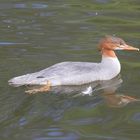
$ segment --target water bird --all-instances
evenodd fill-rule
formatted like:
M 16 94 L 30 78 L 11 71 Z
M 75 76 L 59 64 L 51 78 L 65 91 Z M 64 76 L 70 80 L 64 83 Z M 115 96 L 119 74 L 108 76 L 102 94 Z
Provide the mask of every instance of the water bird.
M 70 62 L 72 61 L 65 62 L 61 62 L 53 65 L 45 69 L 38 72 L 31 73 L 13 78 L 8 81 L 10 86 L 11 85 L 15 86 L 32 85 L 41 85 L 41 87 L 39 88 L 32 89 L 25 91 L 30 94 L 41 92 L 45 92 L 49 91 L 51 87 L 55 86 L 68 85 L 80 85 L 88 83 L 95 81 L 109 80 L 113 78 L 119 74 L 121 69 L 121 66 L 119 61 L 114 51 L 118 50 L 139 51 L 139 48 L 136 48 L 127 44 L 124 40 L 118 37 L 112 36 L 105 36 L 104 38 L 100 40 L 99 45 L 99 49 L 102 55 L 102 58 L 100 63 L 85 62 Z

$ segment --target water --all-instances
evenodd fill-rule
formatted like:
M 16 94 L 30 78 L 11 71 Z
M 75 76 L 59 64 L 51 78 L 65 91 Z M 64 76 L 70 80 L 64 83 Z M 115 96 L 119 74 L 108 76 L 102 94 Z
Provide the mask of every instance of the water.
M 134 99 L 140 99 L 139 93 L 140 89 L 139 85 L 140 81 L 139 71 L 140 67 L 140 54 L 136 52 L 117 52 L 122 65 L 121 77 L 116 81 L 124 81 L 114 85 L 111 80 L 111 89 L 107 90 L 106 87 L 103 91 L 101 86 L 97 87 L 92 96 L 88 96 L 79 95 L 79 89 L 76 88 L 72 94 L 67 93 L 68 88 L 59 89 L 59 94 L 56 94 L 55 90 L 47 94 L 37 94 L 29 96 L 30 95 L 25 94 L 26 87 L 14 88 L 9 86 L 7 82 L 12 77 L 36 71 L 47 67 L 53 64 L 64 61 L 87 61 L 91 62 L 96 61 L 100 61 L 100 56 L 97 49 L 98 43 L 101 37 L 107 34 L 120 36 L 130 44 L 139 47 L 140 31 L 139 33 L 140 21 L 139 19 L 140 15 L 140 0 L 123 0 L 91 0 L 87 1 L 83 0 L 54 0 L 42 1 L 9 0 L 0 0 L 0 7 L 0 75 L 1 79 L 0 90 L 0 139 L 19 140 L 17 139 L 26 140 L 86 140 L 139 140 L 140 136 L 140 103 Z

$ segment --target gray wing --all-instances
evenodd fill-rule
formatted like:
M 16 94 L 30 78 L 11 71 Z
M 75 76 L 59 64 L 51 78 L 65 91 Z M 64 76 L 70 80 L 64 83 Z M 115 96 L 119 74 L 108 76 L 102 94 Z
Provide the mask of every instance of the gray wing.
M 79 75 L 86 72 L 90 72 L 94 70 L 94 69 L 97 65 L 96 63 L 82 62 L 61 62 L 63 63 L 59 63 L 52 66 L 41 71 L 36 73 L 37 74 L 41 75 L 39 76 L 49 77 L 53 76 L 57 76 L 73 74 L 79 74 Z
M 44 78 L 52 80 L 53 83 L 57 85 L 57 83 L 58 85 L 60 81 L 62 85 L 77 85 L 90 82 L 91 80 L 92 82 L 91 76 L 94 77 L 95 77 L 97 70 L 98 72 L 99 67 L 97 63 L 81 62 L 61 62 L 63 63 L 59 63 L 52 66 L 37 73 L 36 72 L 37 76 L 39 74 L 40 77 L 44 77 Z

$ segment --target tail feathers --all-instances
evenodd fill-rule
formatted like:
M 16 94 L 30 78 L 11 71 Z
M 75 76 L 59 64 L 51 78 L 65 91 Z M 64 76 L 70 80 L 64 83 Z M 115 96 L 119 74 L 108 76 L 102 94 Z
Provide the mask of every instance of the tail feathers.
M 9 85 L 11 85 L 15 87 L 17 87 L 25 85 L 38 85 L 43 84 L 44 81 L 44 84 L 46 80 L 44 79 L 46 78 L 38 78 L 36 75 L 32 74 L 26 74 L 26 75 L 15 77 L 11 79 L 8 81 Z
M 25 85 L 29 82 L 28 74 L 26 75 L 15 77 L 13 78 L 8 81 L 9 85 L 15 86 L 16 87 L 20 86 Z

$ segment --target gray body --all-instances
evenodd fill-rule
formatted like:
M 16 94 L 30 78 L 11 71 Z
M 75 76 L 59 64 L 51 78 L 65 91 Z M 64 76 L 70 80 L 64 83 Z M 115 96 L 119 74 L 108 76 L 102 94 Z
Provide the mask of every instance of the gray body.
M 104 57 L 103 55 L 101 63 L 80 62 L 65 62 L 59 63 L 45 69 L 38 72 L 28 74 L 21 76 L 16 77 L 9 80 L 9 84 L 16 85 L 14 86 L 29 85 L 46 85 L 49 80 L 52 86 L 65 85 L 80 85 L 88 83 L 95 81 L 102 80 L 109 80 L 113 78 L 119 74 L 120 72 L 120 64 L 117 58 L 108 57 Z

